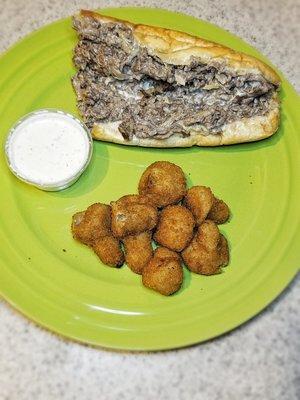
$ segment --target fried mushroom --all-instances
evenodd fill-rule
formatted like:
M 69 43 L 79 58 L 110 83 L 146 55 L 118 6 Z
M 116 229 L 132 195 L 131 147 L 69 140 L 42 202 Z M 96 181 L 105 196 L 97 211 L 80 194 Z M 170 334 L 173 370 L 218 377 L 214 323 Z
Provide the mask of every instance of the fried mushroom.
M 71 228 L 73 237 L 77 240 L 86 245 L 92 245 L 96 241 L 102 237 L 111 235 L 111 210 L 110 206 L 105 204 L 99 203 L 95 203 L 88 207 L 85 211 L 76 213 L 72 218 L 72 224 Z
M 150 232 L 144 232 L 134 235 L 130 235 L 124 238 L 123 241 L 125 252 L 125 261 L 128 266 L 134 273 L 138 274 L 142 274 L 143 269 L 148 263 L 152 257 L 153 253 L 152 244 L 152 236 Z
M 115 202 L 111 202 L 111 217 L 112 215 L 111 224 L 113 235 L 119 238 L 123 238 L 126 236 L 152 230 L 156 226 L 158 218 L 157 208 L 145 200 L 144 196 L 134 195 L 125 196 Z
M 180 289 L 183 281 L 183 270 L 181 264 L 180 258 L 178 254 L 166 248 L 157 248 L 155 251 L 153 256 L 150 261 L 143 270 L 142 275 L 142 281 L 143 285 L 166 296 L 170 295 L 174 293 Z
M 181 254 L 184 262 L 188 269 L 197 274 L 210 275 L 219 273 L 221 271 L 221 267 L 227 265 L 229 258 L 227 243 L 226 238 L 221 236 L 217 226 L 213 221 L 207 220 L 199 228 L 192 241 Z
M 165 161 L 158 161 L 147 167 L 140 180 L 138 189 L 140 194 L 150 196 L 158 207 L 165 207 L 165 206 L 178 203 L 182 199 L 186 193 L 186 180 L 182 169 L 178 166 L 172 163 Z
M 124 256 L 119 240 L 112 236 L 104 236 L 96 241 L 92 246 L 92 249 L 102 262 L 102 263 L 112 267 L 120 267 L 124 262 Z
M 153 237 L 156 242 L 161 245 L 175 251 L 180 252 L 186 247 L 191 240 L 193 236 L 193 231 L 195 224 L 194 218 L 192 214 L 186 207 L 178 205 L 171 205 L 163 209 L 160 215 L 158 225 Z
M 192 213 L 194 215 L 197 225 L 200 225 L 206 218 L 213 205 L 214 199 L 213 193 L 209 187 L 201 186 L 193 186 L 188 190 L 183 203 Z
M 229 218 L 230 214 L 230 211 L 228 206 L 224 201 L 214 197 L 214 201 L 212 206 L 207 216 L 208 219 L 212 220 L 217 224 L 222 224 L 226 222 Z

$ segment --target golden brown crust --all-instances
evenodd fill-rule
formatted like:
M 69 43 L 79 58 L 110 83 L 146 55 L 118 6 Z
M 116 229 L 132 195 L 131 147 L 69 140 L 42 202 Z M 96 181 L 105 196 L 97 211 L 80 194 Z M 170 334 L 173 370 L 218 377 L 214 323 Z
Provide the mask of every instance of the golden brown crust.
M 135 196 L 136 200 L 136 203 L 132 200 L 132 196 L 125 196 L 116 202 L 111 202 L 111 227 L 114 237 L 123 238 L 128 235 L 134 235 L 146 231 L 150 231 L 156 226 L 158 219 L 158 215 L 157 208 L 149 203 L 144 203 L 144 196 Z M 138 202 L 140 197 L 142 197 L 142 203 Z M 127 201 L 129 197 L 131 197 L 131 200 Z M 127 197 L 127 199 L 124 200 L 124 197 Z
M 135 39 L 142 45 L 166 62 L 177 65 L 183 65 L 188 64 L 191 56 L 196 57 L 206 62 L 219 59 L 226 60 L 227 66 L 242 74 L 252 72 L 261 74 L 269 81 L 275 84 L 280 84 L 280 78 L 276 72 L 270 67 L 261 61 L 249 55 L 235 51 L 223 45 L 179 31 L 141 24 L 137 24 L 111 17 L 105 16 L 95 12 L 86 10 L 81 10 L 79 16 L 95 18 L 103 22 L 116 22 L 120 21 L 130 27 L 133 31 Z
M 120 244 L 119 240 L 112 236 L 106 236 L 99 239 L 91 246 L 93 250 L 102 262 L 104 264 L 113 267 L 117 267 L 121 266 L 124 262 L 124 255 L 122 250 Z
M 220 273 L 220 267 L 227 265 L 229 258 L 227 243 L 225 237 L 221 237 L 220 233 L 216 224 L 212 221 L 206 220 L 199 228 L 193 239 L 189 245 L 181 254 L 184 262 L 188 269 L 197 274 L 210 275 Z
M 192 213 L 198 226 L 201 225 L 204 220 L 205 220 L 213 205 L 214 199 L 213 193 L 209 187 L 201 186 L 194 186 L 189 188 L 185 197 L 183 203 Z
M 96 241 L 105 236 L 111 235 L 111 207 L 105 204 L 100 203 L 96 203 L 89 206 L 85 211 L 79 212 L 73 215 L 72 220 L 72 224 L 71 229 L 74 240 L 75 239 L 86 245 L 92 245 Z
M 214 201 L 212 206 L 207 216 L 208 219 L 213 221 L 217 224 L 222 224 L 228 221 L 228 220 L 230 216 L 230 211 L 228 206 L 224 201 L 214 197 Z
M 134 273 L 138 274 L 142 274 L 143 269 L 148 263 L 152 257 L 153 253 L 152 244 L 152 236 L 150 232 L 143 232 L 136 235 L 130 235 L 124 238 L 123 241 L 125 252 L 125 260 L 127 265 Z
M 179 205 L 172 205 L 168 206 L 162 210 L 156 230 L 153 237 L 156 242 L 162 246 L 174 251 L 181 252 L 188 244 L 191 240 L 193 236 L 193 232 L 195 224 L 194 218 L 192 214 L 186 207 Z
M 181 168 L 177 165 L 167 161 L 156 161 L 147 167 L 140 179 L 138 187 L 139 193 L 142 195 L 151 197 L 153 202 L 155 203 L 157 207 L 165 207 L 165 206 L 178 203 L 186 193 L 186 181 L 184 173 Z
M 220 236 L 220 240 L 218 245 L 218 249 L 220 258 L 219 262 L 221 267 L 224 267 L 228 265 L 230 259 L 229 248 L 227 240 L 224 235 L 221 234 Z
M 153 256 L 149 262 L 144 268 L 142 274 L 142 282 L 144 286 L 156 291 L 162 294 L 167 296 L 172 294 L 179 290 L 182 284 L 183 280 L 183 270 L 181 265 L 181 261 L 178 254 L 168 249 L 161 248 L 157 248 L 155 251 Z

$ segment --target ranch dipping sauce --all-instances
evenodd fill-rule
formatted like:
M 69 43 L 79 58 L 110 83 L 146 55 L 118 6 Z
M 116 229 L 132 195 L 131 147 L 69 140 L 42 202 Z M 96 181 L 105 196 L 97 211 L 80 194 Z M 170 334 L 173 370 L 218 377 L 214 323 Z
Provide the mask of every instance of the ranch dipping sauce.
M 6 141 L 5 150 L 8 164 L 10 169 L 18 178 L 43 190 L 60 190 L 69 186 L 75 182 L 87 167 L 90 161 L 92 153 L 92 138 L 87 128 L 76 118 L 70 114 L 56 110 L 45 109 L 34 112 L 21 119 L 11 130 Z

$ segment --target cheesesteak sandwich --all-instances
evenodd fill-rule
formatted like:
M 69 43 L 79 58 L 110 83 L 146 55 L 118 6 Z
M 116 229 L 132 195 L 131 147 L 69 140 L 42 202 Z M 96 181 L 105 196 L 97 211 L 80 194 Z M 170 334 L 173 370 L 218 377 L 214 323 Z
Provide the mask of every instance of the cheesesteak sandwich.
M 276 132 L 279 124 L 280 111 L 278 90 L 280 85 L 280 80 L 277 74 L 267 65 L 255 58 L 212 42 L 177 31 L 144 25 L 138 25 L 92 12 L 83 10 L 73 17 L 73 24 L 79 36 L 79 41 L 74 50 L 74 62 L 78 71 L 72 80 L 77 96 L 79 110 L 85 122 L 91 130 L 95 139 L 130 145 L 153 147 L 213 146 L 254 141 L 265 138 Z

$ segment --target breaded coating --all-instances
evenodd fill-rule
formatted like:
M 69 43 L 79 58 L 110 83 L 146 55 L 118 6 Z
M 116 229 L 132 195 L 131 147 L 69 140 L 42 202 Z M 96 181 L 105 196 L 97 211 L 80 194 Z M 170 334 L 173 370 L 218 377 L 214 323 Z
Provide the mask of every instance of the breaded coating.
M 186 207 L 178 205 L 171 205 L 163 209 L 160 215 L 158 225 L 153 237 L 155 241 L 159 244 L 168 248 L 175 251 L 180 252 L 186 247 L 191 240 L 193 236 L 193 230 L 195 225 L 195 221 L 193 215 Z
M 148 263 L 152 257 L 153 253 L 152 244 L 152 236 L 150 232 L 143 232 L 136 235 L 130 235 L 124 238 L 123 241 L 125 252 L 125 261 L 128 266 L 134 273 L 138 274 L 142 274 L 143 269 Z
M 153 163 L 145 170 L 140 179 L 138 188 L 139 194 L 131 194 L 125 195 L 116 201 L 112 201 L 109 205 L 98 203 L 93 204 L 84 211 L 74 214 L 72 218 L 72 234 L 75 239 L 89 246 L 99 258 L 103 264 L 113 267 L 119 267 L 125 262 L 134 273 L 141 275 L 143 285 L 166 296 L 173 294 L 181 288 L 183 281 L 183 261 L 189 270 L 195 273 L 205 275 L 211 275 L 219 273 L 229 262 L 229 248 L 226 238 L 221 234 L 217 225 L 226 222 L 231 214 L 225 202 L 215 197 L 209 187 L 201 186 L 195 186 L 187 190 L 186 180 L 182 169 L 173 163 L 165 161 L 159 161 Z M 153 251 L 152 241 L 156 242 L 159 247 Z
M 180 289 L 183 281 L 183 270 L 181 265 L 180 258 L 177 253 L 173 252 L 168 249 L 159 248 L 156 249 L 152 258 L 148 264 L 144 267 L 142 274 L 142 279 L 143 285 L 162 294 L 166 296 L 170 295 L 174 293 Z
M 151 230 L 156 226 L 158 219 L 158 215 L 157 208 L 146 201 L 144 196 L 135 195 L 125 196 L 115 202 L 110 203 L 112 211 L 111 214 L 112 217 L 111 224 L 113 235 L 119 238 L 123 238 L 128 235 L 132 235 Z
M 220 266 L 223 267 L 227 266 L 229 262 L 230 257 L 229 254 L 229 249 L 227 239 L 221 234 L 220 240 L 218 244 L 218 250 L 220 258 Z
M 216 274 L 220 272 L 219 263 L 219 259 L 218 254 L 216 250 L 208 250 L 205 245 L 200 243 L 194 238 L 190 245 L 183 251 L 182 256 L 184 262 L 188 269 L 192 272 L 197 274 L 210 275 Z
M 97 240 L 92 246 L 92 248 L 97 255 L 103 263 L 109 266 L 113 267 L 117 267 L 121 266 L 124 262 L 124 256 L 119 240 L 112 236 L 106 236 Z
M 88 207 L 86 211 L 80 212 L 75 214 L 72 218 L 72 224 L 71 228 L 73 237 L 82 243 L 87 245 L 91 245 L 101 237 L 111 235 L 111 207 L 108 205 L 100 203 L 95 203 Z
M 157 247 L 155 250 L 155 256 L 158 258 L 164 259 L 167 258 L 176 258 L 180 263 L 181 259 L 181 258 L 179 254 L 165 247 Z
M 213 221 L 207 220 L 198 228 L 196 235 L 198 241 L 205 244 L 205 245 L 209 250 L 216 249 L 220 239 L 220 234 L 219 230 L 217 226 Z
M 220 235 L 217 225 L 212 221 L 206 220 L 199 228 L 193 239 L 186 249 L 181 253 L 185 264 L 191 271 L 198 274 L 209 275 L 220 273 L 220 268 L 226 263 L 228 262 L 228 248 L 226 239 Z
M 155 207 L 156 207 L 155 203 L 153 201 L 152 197 L 148 195 L 142 195 L 132 194 L 128 194 L 130 195 L 125 195 L 121 197 L 118 201 L 118 205 L 119 204 L 121 203 L 125 205 L 132 204 L 142 204 L 149 205 L 149 204 Z
M 140 194 L 145 195 L 150 195 L 157 206 L 162 207 L 169 205 L 178 203 L 183 198 L 186 193 L 186 180 L 182 169 L 178 166 L 172 163 L 165 161 L 158 161 L 150 165 L 144 172 L 140 180 L 138 189 Z
M 203 186 L 194 186 L 188 190 L 183 203 L 192 213 L 194 215 L 197 225 L 200 225 L 206 218 L 212 206 L 214 201 L 214 197 L 212 192 L 210 188 Z
M 208 219 L 212 220 L 217 224 L 222 224 L 226 222 L 229 218 L 230 214 L 230 211 L 228 206 L 224 201 L 219 199 L 215 197 L 214 200 L 213 204 L 207 216 Z

